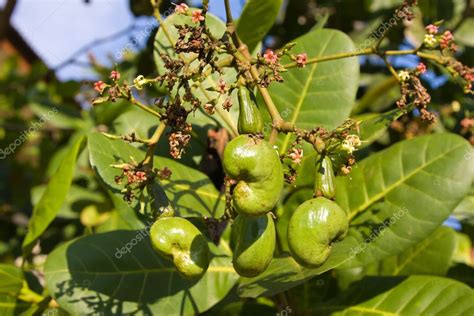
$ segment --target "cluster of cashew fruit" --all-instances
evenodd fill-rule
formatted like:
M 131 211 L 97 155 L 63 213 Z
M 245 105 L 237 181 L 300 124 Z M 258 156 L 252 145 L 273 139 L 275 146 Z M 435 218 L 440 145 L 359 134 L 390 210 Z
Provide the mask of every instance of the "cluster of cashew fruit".
M 234 184 L 232 191 L 232 206 L 237 215 L 232 223 L 231 243 L 233 247 L 233 265 L 236 272 L 244 277 L 254 277 L 265 271 L 272 261 L 276 244 L 276 231 L 272 211 L 279 201 L 284 185 L 284 176 L 282 164 L 279 155 L 273 146 L 259 136 L 262 132 L 263 121 L 252 92 L 244 87 L 240 87 L 238 92 L 240 109 L 238 127 L 240 135 L 229 142 L 224 151 L 223 166 L 228 178 L 232 179 Z M 334 200 L 334 174 L 329 156 L 323 156 L 318 160 L 315 193 L 317 197 L 301 204 L 294 212 L 289 223 L 287 235 L 290 252 L 297 262 L 308 267 L 317 267 L 323 264 L 329 256 L 332 243 L 342 240 L 348 231 L 348 220 L 346 214 Z M 153 247 L 164 257 L 172 261 L 181 275 L 188 278 L 200 277 L 206 272 L 211 258 L 207 239 L 193 224 L 184 218 L 174 217 L 162 217 L 155 222 L 151 229 L 151 239 Z

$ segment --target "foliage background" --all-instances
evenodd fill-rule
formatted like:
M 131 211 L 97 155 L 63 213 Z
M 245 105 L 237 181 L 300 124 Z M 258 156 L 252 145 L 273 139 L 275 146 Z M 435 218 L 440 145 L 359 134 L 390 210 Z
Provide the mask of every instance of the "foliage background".
M 463 120 L 472 118 L 474 99 L 464 94 L 442 69 L 433 66 L 423 78 L 433 95 L 430 109 L 439 115 L 438 123 L 429 125 L 421 121 L 417 112 L 410 113 L 372 133 L 370 140 L 358 154 L 360 166 L 350 177 L 359 180 L 356 188 L 341 182 L 338 190 L 351 193 L 365 187 L 371 193 L 371 182 L 363 179 L 364 169 L 378 164 L 396 168 L 395 158 L 399 156 L 413 162 L 419 149 L 426 145 L 432 157 L 443 154 L 442 161 L 430 167 L 433 177 L 428 179 L 416 173 L 410 184 L 423 191 L 416 193 L 398 186 L 380 201 L 370 196 L 370 211 L 365 214 L 374 222 L 398 208 L 419 203 L 420 216 L 432 229 L 419 235 L 415 243 L 405 244 L 390 234 L 372 245 L 381 249 L 365 252 L 336 270 L 332 269 L 370 231 L 370 227 L 356 230 L 334 253 L 330 262 L 318 271 L 292 271 L 290 259 L 284 256 L 278 259 L 267 274 L 256 280 L 240 280 L 237 287 L 237 274 L 221 272 L 231 267 L 229 260 L 222 259 L 213 263 L 215 271 L 196 287 L 158 272 L 146 276 L 140 273 L 136 279 L 104 278 L 105 288 L 90 288 L 95 280 L 86 275 L 63 273 L 45 275 L 45 269 L 61 271 L 67 265 L 82 269 L 74 257 L 100 261 L 104 272 L 114 272 L 106 263 L 123 241 L 130 241 L 148 224 L 108 190 L 114 186 L 112 175 L 105 172 L 114 155 L 140 157 L 140 150 L 131 146 L 117 146 L 100 136 L 98 130 L 126 134 L 132 129 L 147 137 L 158 122 L 122 101 L 90 108 L 90 102 L 95 95 L 90 80 L 59 81 L 54 70 L 49 68 L 14 36 L 4 10 L 0 35 L 3 44 L 11 43 L 15 49 L 9 50 L 3 45 L 0 54 L 0 148 L 7 148 L 13 144 L 14 152 L 0 158 L 0 269 L 0 302 L 5 303 L 1 314 L 40 313 L 50 304 L 51 288 L 44 285 L 63 282 L 62 295 L 88 298 L 81 302 L 60 300 L 61 295 L 53 293 L 69 313 L 81 313 L 86 311 L 161 312 L 167 314 L 190 313 L 196 310 L 209 313 L 274 313 L 286 311 L 299 314 L 325 313 L 323 302 L 329 306 L 377 306 L 390 311 L 390 300 L 381 301 L 378 295 L 396 287 L 396 293 L 406 293 L 408 289 L 436 288 L 441 293 L 450 287 L 455 288 L 457 297 L 472 297 L 473 257 L 472 253 L 474 197 L 472 182 L 474 151 L 457 137 L 441 135 L 445 131 L 459 135 L 474 144 L 472 131 L 463 127 Z M 262 36 L 264 47 L 277 48 L 309 32 L 325 28 L 337 29 L 349 35 L 356 47 L 363 45 L 369 35 L 393 15 L 393 9 L 403 1 L 390 0 L 342 1 L 317 1 L 285 0 L 266 37 Z M 209 146 L 208 130 L 218 127 L 219 123 L 197 118 L 193 122 L 196 134 L 190 149 L 179 164 L 168 159 L 166 142 L 159 143 L 159 163 L 174 169 L 174 180 L 164 185 L 167 194 L 185 216 L 196 216 L 196 212 L 212 216 L 222 212 L 220 191 L 223 177 L 218 150 Z M 424 25 L 441 20 L 453 31 L 461 48 L 458 59 L 470 66 L 474 65 L 473 1 L 452 0 L 446 1 L 426 0 L 420 2 L 417 17 L 411 24 L 400 24 L 389 33 L 383 44 L 384 50 L 415 46 L 422 38 Z M 349 115 L 361 119 L 389 111 L 399 96 L 398 87 L 379 58 L 360 57 L 360 74 L 348 71 L 338 79 L 357 94 L 355 104 L 349 96 L 343 118 Z M 108 61 L 90 58 L 85 61 L 94 78 L 107 78 L 114 63 L 129 83 L 139 74 L 151 77 L 157 73 L 152 53 L 156 29 L 144 40 L 144 47 Z M 40 247 L 35 247 L 23 274 L 13 267 L 22 267 L 22 247 L 33 211 L 42 202 L 45 208 L 53 208 L 59 203 L 59 212 L 51 215 L 53 221 L 41 235 Z M 140 255 L 138 261 L 129 256 L 119 269 L 132 270 L 145 266 L 168 266 L 152 255 L 145 243 L 138 243 L 132 252 Z M 298 192 L 289 194 L 279 210 L 282 219 L 276 224 L 285 226 L 285 210 L 293 208 L 310 195 L 306 185 L 313 179 L 301 177 Z M 148 1 L 130 1 L 130 10 L 137 16 L 151 16 Z M 415 67 L 419 60 L 412 57 L 396 57 L 392 61 L 396 68 Z M 28 293 L 37 304 L 30 305 L 18 297 L 23 288 L 23 279 L 40 298 Z M 150 103 L 164 91 L 152 86 L 141 93 L 140 98 Z M 139 304 L 129 303 L 137 299 L 125 288 L 117 291 L 119 281 L 144 292 Z M 57 181 L 52 200 L 39 202 L 47 184 Z M 320 30 L 320 41 L 314 44 L 312 38 L 299 40 L 315 52 L 325 39 L 324 30 Z M 360 208 L 359 201 L 339 200 L 349 210 Z M 416 224 L 402 221 L 399 231 L 403 235 Z M 230 252 L 222 245 L 214 250 L 224 257 Z M 436 311 L 436 297 L 433 293 L 427 303 Z M 418 298 L 397 296 L 393 300 L 412 302 Z M 25 137 L 21 137 L 30 126 L 40 126 Z M 450 213 L 449 225 L 437 228 Z M 171 284 L 166 288 L 155 289 L 151 284 Z M 173 7 L 165 1 L 162 13 Z M 36 230 L 41 233 L 44 228 L 39 220 Z M 36 238 L 32 238 L 27 248 L 33 248 Z M 79 236 L 86 236 L 77 243 L 71 242 Z M 181 193 L 194 191 L 198 194 L 187 196 Z M 45 267 L 46 257 L 55 250 Z M 380 255 L 387 246 L 389 255 Z M 279 97 L 283 100 L 289 96 L 283 92 Z M 70 188 L 63 182 L 72 179 Z M 44 124 L 37 124 L 50 115 Z M 436 134 L 429 138 L 415 137 Z M 289 108 L 290 117 L 296 109 Z M 54 307 L 55 312 L 66 312 Z M 447 277 L 442 279 L 427 276 Z

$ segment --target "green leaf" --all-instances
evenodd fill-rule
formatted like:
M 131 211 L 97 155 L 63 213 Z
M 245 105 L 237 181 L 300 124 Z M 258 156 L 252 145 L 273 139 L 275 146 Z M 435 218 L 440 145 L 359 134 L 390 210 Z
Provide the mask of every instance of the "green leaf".
M 403 115 L 403 111 L 396 109 L 385 113 L 373 115 L 361 121 L 359 126 L 360 130 L 360 138 L 363 142 L 362 144 L 364 148 L 380 138 L 385 132 L 391 123 Z
M 57 128 L 64 129 L 80 129 L 85 128 L 88 124 L 87 120 L 84 120 L 84 118 L 80 117 L 80 112 L 75 109 L 66 106 L 62 106 L 60 111 L 57 107 L 48 105 L 44 105 L 36 103 L 29 104 L 31 109 L 39 118 L 38 124 L 46 124 Z
M 253 51 L 258 44 L 266 35 L 274 23 L 277 17 L 283 2 L 282 0 L 248 0 L 238 21 L 237 28 L 237 33 L 242 41 L 248 46 L 249 51 Z
M 471 223 L 474 225 L 474 196 L 472 195 L 467 195 L 458 205 L 453 212 L 453 215 L 459 220 L 464 222 Z
M 456 232 L 455 235 L 455 239 L 456 243 L 453 256 L 453 263 L 460 263 L 468 265 L 474 265 L 474 261 L 471 254 L 472 244 L 471 240 L 469 236 L 465 234 Z
M 57 212 L 57 217 L 72 219 L 73 218 L 78 218 L 80 211 L 85 207 L 92 204 L 99 205 L 103 205 L 106 201 L 104 195 L 100 192 L 95 192 L 73 184 L 70 188 L 66 197 L 58 213 Z M 42 185 L 34 187 L 31 191 L 31 199 L 32 205 L 36 205 L 39 202 L 47 187 L 47 185 Z
M 323 305 L 315 306 L 312 311 L 316 315 L 421 315 L 471 315 L 474 311 L 474 290 L 463 284 L 446 278 L 426 276 L 412 276 L 407 278 L 397 277 L 373 278 L 367 278 L 359 282 L 336 298 Z
M 159 119 L 147 112 L 135 107 L 117 117 L 113 122 L 113 128 L 116 134 L 121 135 L 125 135 L 134 132 L 139 138 L 146 139 L 151 137 L 155 129 L 159 123 Z
M 337 272 L 339 286 L 345 289 L 350 284 L 361 279 L 366 276 L 387 276 L 408 275 L 421 274 L 438 275 L 442 276 L 446 274 L 453 260 L 457 241 L 456 233 L 451 229 L 447 227 L 439 227 L 433 234 L 418 244 L 408 249 L 399 255 L 387 258 L 377 262 L 371 263 L 363 267 L 357 267 L 346 269 L 339 269 Z M 470 247 L 468 251 L 470 257 Z
M 279 314 L 276 308 L 272 306 L 255 302 L 245 302 L 239 301 L 241 302 L 235 302 L 228 304 L 222 308 L 217 310 L 216 311 L 212 310 L 205 315 L 208 316 L 222 316 L 220 315 L 233 316 L 256 315 L 263 316 L 274 316 Z
M 393 255 L 397 255 L 430 235 L 449 215 L 469 190 L 473 177 L 473 165 L 464 156 L 471 146 L 461 137 L 451 134 L 435 134 L 401 142 L 365 159 L 354 167 L 349 177 L 336 178 L 337 188 L 336 200 L 349 214 L 351 220 L 351 228 L 348 235 L 358 240 L 359 246 L 351 250 L 354 259 L 346 263 L 346 267 L 363 265 Z
M 4 264 L 0 264 L 0 294 L 4 294 L 14 296 L 18 294 L 21 290 L 23 286 L 24 278 L 22 270 L 12 265 Z
M 419 243 L 396 256 L 386 258 L 378 262 L 370 264 L 364 268 L 366 275 L 374 275 L 391 276 L 421 274 L 438 275 L 442 276 L 446 274 L 451 264 L 456 245 L 456 237 L 455 233 L 451 228 L 445 227 L 439 227 L 433 234 Z
M 31 250 L 34 246 L 37 240 L 57 215 L 66 197 L 72 182 L 77 158 L 85 143 L 85 136 L 82 136 L 77 140 L 69 150 L 63 159 L 56 173 L 52 176 L 43 196 L 33 210 L 33 214 L 29 221 L 28 232 L 23 243 L 23 249 L 24 255 L 28 255 Z
M 352 111 L 352 114 L 357 114 L 365 112 L 374 112 L 379 113 L 391 108 L 394 102 L 401 98 L 400 91 L 397 79 L 392 75 L 377 74 L 375 75 L 371 74 L 369 75 L 361 75 L 361 85 L 365 88 L 366 92 L 364 94 L 358 101 Z
M 126 314 L 131 313 L 165 315 L 187 315 L 200 313 L 208 309 L 225 297 L 238 279 L 238 275 L 234 272 L 228 252 L 209 243 L 214 257 L 206 274 L 200 280 L 189 280 L 181 278 L 170 261 L 165 260 L 152 249 L 147 230 L 139 231 L 118 231 L 84 237 L 60 246 L 49 255 L 45 267 L 45 276 L 48 290 L 62 308 L 73 314 Z
M 307 65 L 304 69 L 294 68 L 283 74 L 284 84 L 273 83 L 270 87 L 270 93 L 278 109 L 284 118 L 300 128 L 311 129 L 317 126 L 323 126 L 329 129 L 333 129 L 344 121 L 349 115 L 353 106 L 358 86 L 359 70 L 359 63 L 357 57 L 353 57 Z M 306 52 L 308 56 L 314 57 L 323 56 L 344 52 L 354 51 L 355 47 L 348 36 L 340 31 L 328 29 L 320 29 L 308 33 L 295 40 L 297 44 L 292 52 L 297 53 Z M 281 152 L 285 152 L 289 146 L 291 135 L 286 135 L 280 148 Z
M 145 228 L 145 224 L 146 220 L 141 214 L 134 212 L 130 205 L 124 201 L 116 195 L 109 193 L 118 215 L 121 221 L 125 225 L 120 225 L 120 229 L 134 230 L 143 229 Z
M 171 179 L 160 181 L 162 186 L 173 206 L 182 216 L 199 216 L 218 217 L 223 215 L 225 199 L 221 192 L 220 194 L 206 175 L 196 170 L 183 165 L 178 162 L 171 159 L 155 156 L 154 163 L 156 168 L 168 167 L 172 172 Z M 108 187 L 116 194 L 120 195 L 120 190 L 124 187 L 115 183 L 114 178 L 122 172 L 118 169 L 114 168 L 110 165 L 131 162 L 132 158 L 137 162 L 143 161 L 146 153 L 120 140 L 111 140 L 107 138 L 99 133 L 94 133 L 89 136 L 89 141 L 90 161 L 92 166 Z
M 18 315 L 20 311 L 28 307 L 28 304 L 20 301 L 17 301 L 17 297 L 20 293 L 23 287 L 24 277 L 22 270 L 14 266 L 6 264 L 0 264 L 0 315 L 10 316 L 11 315 Z
M 133 132 L 139 137 L 143 139 L 150 138 L 160 121 L 154 116 L 138 108 L 133 108 L 133 109 L 121 115 L 113 122 L 114 132 L 117 135 L 127 135 Z M 192 137 L 190 143 L 182 157 L 181 162 L 186 165 L 194 168 L 198 167 L 195 160 L 199 161 L 207 147 L 207 134 L 210 127 L 215 126 L 215 123 L 212 126 L 207 123 L 196 125 L 198 123 L 195 119 L 191 119 L 193 124 L 192 129 Z M 165 157 L 169 155 L 169 145 L 167 137 L 163 137 L 159 142 L 157 146 L 157 155 Z M 142 147 L 136 144 L 133 144 L 134 147 Z M 194 114 L 190 114 L 192 118 Z
M 472 34 L 472 30 L 474 27 L 474 17 L 468 17 L 470 18 L 466 18 L 459 28 L 455 33 L 455 37 L 458 42 L 464 45 L 469 46 L 474 46 L 474 37 Z
M 380 10 L 386 9 L 390 9 L 398 6 L 402 4 L 404 0 L 366 0 L 366 6 L 370 12 L 374 12 Z

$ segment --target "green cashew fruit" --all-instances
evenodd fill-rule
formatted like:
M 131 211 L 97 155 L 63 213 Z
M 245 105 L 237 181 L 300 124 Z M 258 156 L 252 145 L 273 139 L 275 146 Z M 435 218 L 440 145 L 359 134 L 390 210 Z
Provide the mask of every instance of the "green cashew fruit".
M 238 133 L 243 134 L 257 134 L 262 132 L 263 126 L 263 120 L 260 112 L 257 106 L 255 97 L 251 91 L 244 86 L 240 86 L 238 91 L 239 103 Z
M 186 219 L 177 217 L 164 217 L 158 219 L 152 226 L 150 232 L 150 236 L 153 248 L 165 258 L 172 261 L 180 274 L 186 278 L 196 278 L 202 276 L 206 271 L 209 265 L 210 257 L 210 250 L 206 239 L 194 225 Z
M 275 207 L 280 197 L 283 187 L 284 182 L 283 169 L 278 154 L 271 144 L 263 140 L 247 135 L 240 135 L 234 139 L 226 146 L 223 159 L 223 166 L 226 173 L 230 178 L 236 180 L 237 184 L 234 189 L 233 194 L 233 205 L 235 209 L 239 214 L 252 217 L 264 215 Z
M 307 201 L 300 205 L 292 215 L 289 223 L 287 235 L 289 247 L 291 253 L 295 260 L 304 266 L 314 268 L 321 266 L 326 261 L 329 256 L 332 243 L 343 240 L 347 233 L 349 226 L 347 215 L 341 207 L 335 202 L 323 197 L 319 197 Z
M 334 199 L 335 195 L 334 173 L 331 160 L 329 156 L 324 156 L 319 159 L 316 165 L 316 172 L 315 191 L 318 196 L 323 196 L 329 199 Z
M 235 244 L 233 256 L 233 264 L 234 268 L 239 275 L 246 277 L 253 277 L 258 275 L 265 271 L 273 258 L 276 242 L 275 227 L 271 213 L 260 217 L 251 218 L 240 215 L 236 217 L 232 227 L 232 234 Z

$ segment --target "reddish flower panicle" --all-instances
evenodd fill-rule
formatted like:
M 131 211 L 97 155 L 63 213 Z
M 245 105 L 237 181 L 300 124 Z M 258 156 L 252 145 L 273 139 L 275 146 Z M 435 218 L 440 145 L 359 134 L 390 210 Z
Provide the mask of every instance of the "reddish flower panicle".
M 449 48 L 454 38 L 451 32 L 449 31 L 445 31 L 442 36 L 440 40 L 440 47 L 443 49 Z

